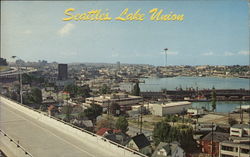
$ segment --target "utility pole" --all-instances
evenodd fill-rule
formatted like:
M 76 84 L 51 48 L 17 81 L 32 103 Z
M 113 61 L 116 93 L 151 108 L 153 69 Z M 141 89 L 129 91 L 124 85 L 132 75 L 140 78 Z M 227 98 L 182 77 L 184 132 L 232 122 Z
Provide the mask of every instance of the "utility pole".
M 18 72 L 19 76 L 18 74 L 19 78 L 20 90 L 20 103 L 23 104 L 23 98 L 22 93 L 23 95 L 22 88 L 22 73 L 21 73 L 19 65 L 18 66 L 16 62 L 16 64 Z M 15 58 L 19 58 L 20 60 L 20 58 L 16 56 L 14 56 L 10 57 L 14 59 Z
M 164 49 L 165 53 L 165 68 L 167 68 L 167 52 L 168 48 L 166 48 Z M 168 101 L 167 94 L 167 87 L 166 90 L 166 98 Z M 166 83 L 167 85 L 167 81 L 166 79 Z M 167 69 L 166 72 L 167 74 Z
M 243 122 L 243 114 L 241 100 L 240 102 L 240 124 L 244 123 Z
M 142 132 L 142 107 L 141 105 L 141 110 L 140 119 L 141 117 L 140 126 L 140 135 Z
M 212 157 L 214 156 L 214 152 L 213 143 L 213 126 L 214 126 L 212 121 L 212 136 L 211 145 L 211 149 Z
M 167 67 L 167 52 L 168 48 L 166 48 L 164 49 L 165 53 L 165 67 Z

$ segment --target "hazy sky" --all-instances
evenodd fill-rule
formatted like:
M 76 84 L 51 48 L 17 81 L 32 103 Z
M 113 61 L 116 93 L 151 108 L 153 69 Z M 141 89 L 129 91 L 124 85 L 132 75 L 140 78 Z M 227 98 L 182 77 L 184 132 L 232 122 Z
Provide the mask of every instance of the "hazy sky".
M 10 61 L 10 56 L 15 55 L 26 61 L 48 60 L 49 62 L 53 61 L 69 63 L 72 62 L 99 62 L 114 63 L 118 61 L 122 63 L 138 63 L 158 65 L 164 65 L 164 59 L 163 48 L 169 48 L 168 65 L 202 65 L 206 64 L 217 65 L 249 65 L 249 45 L 248 0 L 230 0 L 208 1 L 190 0 L 188 1 L 146 1 L 142 2 L 130 1 L 114 2 L 116 1 L 83 2 L 77 1 L 73 2 L 69 1 L 19 2 L 20 1 L 1 2 L 1 47 L 2 57 L 6 58 Z M 82 13 L 95 9 L 107 10 L 113 19 L 121 13 L 127 7 L 131 13 L 141 8 L 141 13 L 147 14 L 144 21 L 65 21 L 61 20 L 67 16 L 63 12 L 69 8 L 73 8 L 77 11 L 71 14 Z M 148 11 L 154 8 L 164 9 L 163 15 L 172 12 L 178 14 L 184 14 L 184 21 L 150 21 Z

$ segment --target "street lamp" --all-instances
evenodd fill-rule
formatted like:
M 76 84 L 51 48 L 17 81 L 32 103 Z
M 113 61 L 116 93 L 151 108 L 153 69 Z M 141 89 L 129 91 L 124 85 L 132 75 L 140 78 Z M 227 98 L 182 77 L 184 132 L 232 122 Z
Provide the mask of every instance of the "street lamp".
M 167 67 L 167 52 L 168 48 L 166 48 L 164 49 L 165 53 L 165 67 Z M 166 94 L 165 92 L 167 98 L 167 88 L 166 90 Z M 167 75 L 167 71 L 166 69 L 166 73 Z M 167 81 L 166 79 L 166 83 L 167 85 Z
M 16 65 L 18 70 L 19 76 L 20 80 L 19 78 L 20 88 L 20 103 L 23 104 L 23 98 L 22 93 L 23 95 L 22 88 L 22 74 L 20 70 L 20 68 L 16 62 Z M 20 59 L 20 58 L 16 56 L 12 56 L 11 58 L 15 59 L 16 58 Z
M 164 49 L 165 53 L 165 66 L 167 66 L 167 52 L 168 48 L 166 48 Z

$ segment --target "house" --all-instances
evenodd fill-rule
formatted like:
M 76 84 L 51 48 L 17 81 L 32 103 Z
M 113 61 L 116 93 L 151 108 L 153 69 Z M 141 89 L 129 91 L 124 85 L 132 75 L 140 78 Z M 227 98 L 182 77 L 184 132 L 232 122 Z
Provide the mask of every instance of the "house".
M 48 114 L 49 116 L 53 116 L 57 113 L 59 112 L 57 107 L 54 105 L 50 105 L 48 108 Z
M 230 129 L 230 136 L 243 137 L 250 137 L 250 124 L 237 124 L 233 125 Z
M 126 145 L 130 139 L 130 137 L 124 133 L 122 132 L 114 132 L 108 131 L 104 133 L 103 137 L 105 137 L 105 138 L 117 143 L 122 145 Z
M 154 152 L 151 157 L 184 157 L 186 156 L 184 150 L 181 148 L 179 143 L 175 141 L 175 142 L 170 143 L 160 142 L 160 143 L 156 148 Z
M 229 139 L 229 135 L 228 133 L 216 132 L 211 132 L 209 133 L 201 139 L 200 143 L 202 150 L 202 152 L 208 154 L 218 156 L 219 154 L 219 143 L 221 142 Z M 212 148 L 213 145 L 213 150 Z
M 122 132 L 122 131 L 118 129 L 102 128 L 99 130 L 98 130 L 96 134 L 104 137 L 107 139 L 122 145 L 126 145 L 128 142 L 130 138 L 129 136 Z
M 98 135 L 102 136 L 106 133 L 112 133 L 110 132 L 114 133 L 118 133 L 122 131 L 118 129 L 104 128 L 99 129 L 96 133 Z
M 144 134 L 141 134 L 137 135 L 131 138 L 129 142 L 127 143 L 127 147 L 128 147 L 135 150 L 140 152 L 146 155 L 148 155 L 152 154 L 152 148 L 149 141 L 145 135 Z
M 82 123 L 81 123 L 84 129 L 85 127 L 85 129 L 90 131 L 93 130 L 94 126 L 92 121 L 90 120 L 82 120 Z

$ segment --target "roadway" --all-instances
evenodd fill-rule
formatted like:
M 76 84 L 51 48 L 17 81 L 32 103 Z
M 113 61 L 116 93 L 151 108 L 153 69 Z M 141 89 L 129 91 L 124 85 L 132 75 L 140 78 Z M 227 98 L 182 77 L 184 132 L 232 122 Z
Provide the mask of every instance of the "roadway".
M 40 122 L 36 119 L 32 118 L 31 117 L 8 106 L 3 102 L 0 101 L 0 129 L 2 130 L 9 136 L 16 141 L 19 141 L 20 145 L 26 149 L 32 156 L 37 157 L 112 157 L 117 155 L 108 150 L 101 147 L 94 143 L 88 141 L 84 141 L 84 139 L 77 139 L 72 136 L 63 133 L 45 124 Z

